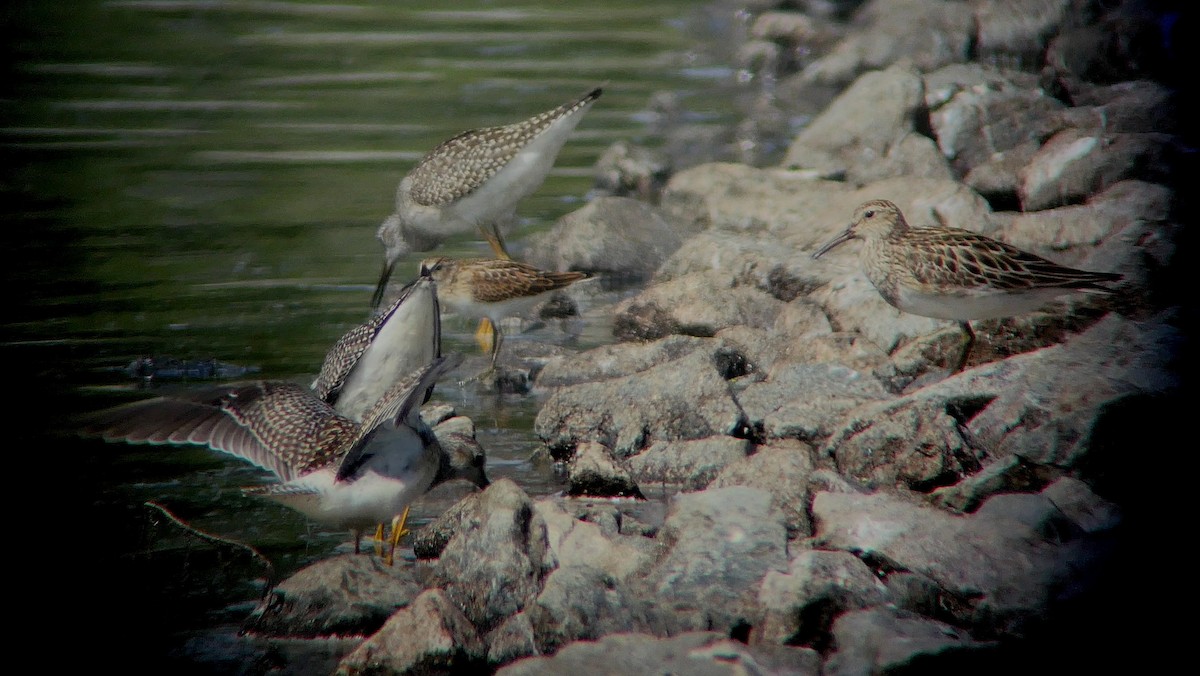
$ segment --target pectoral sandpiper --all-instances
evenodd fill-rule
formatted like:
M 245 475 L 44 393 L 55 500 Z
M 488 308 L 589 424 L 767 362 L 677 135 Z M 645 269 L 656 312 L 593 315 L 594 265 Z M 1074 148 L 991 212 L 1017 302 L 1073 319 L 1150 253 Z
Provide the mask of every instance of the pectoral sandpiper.
M 886 301 L 902 311 L 929 317 L 958 321 L 966 333 L 968 342 L 954 373 L 964 368 L 976 338 L 969 320 L 1008 317 L 1039 309 L 1052 299 L 1077 291 L 1113 293 L 1100 283 L 1120 280 L 1120 274 L 1087 271 L 1067 267 L 991 238 L 965 230 L 947 227 L 910 227 L 897 205 L 887 200 L 871 200 L 855 209 L 850 227 L 811 254 L 815 260 L 850 239 L 864 240 L 858 255 L 865 274 Z

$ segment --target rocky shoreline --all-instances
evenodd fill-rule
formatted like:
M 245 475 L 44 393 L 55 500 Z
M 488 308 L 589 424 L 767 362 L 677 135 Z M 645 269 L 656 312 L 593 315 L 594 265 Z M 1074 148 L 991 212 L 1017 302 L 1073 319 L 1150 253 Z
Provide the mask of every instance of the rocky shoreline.
M 416 566 L 388 568 L 372 557 L 346 555 L 319 562 L 277 585 L 245 624 L 249 639 L 276 643 L 333 641 L 341 673 L 713 673 L 858 674 L 1111 668 L 1126 661 L 1146 667 L 1167 651 L 1153 625 L 1173 592 L 1151 589 L 1150 535 L 1177 517 L 1170 454 L 1182 412 L 1186 295 L 1177 281 L 1186 199 L 1174 186 L 1186 166 L 1185 109 L 1163 70 L 1171 57 L 1158 39 L 1165 15 L 1147 3 L 1044 1 L 877 0 L 799 3 L 805 12 L 746 2 L 748 36 L 734 54 L 760 100 L 726 145 L 713 142 L 711 158 L 671 152 L 696 134 L 681 126 L 661 152 L 619 144 L 597 166 L 599 196 L 543 234 L 519 243 L 521 258 L 546 269 L 583 270 L 638 290 L 608 305 L 602 289 L 576 303 L 612 316 L 614 344 L 588 350 L 526 354 L 502 377 L 544 398 L 534 432 L 568 475 L 568 494 L 535 500 L 509 479 L 470 494 L 415 535 Z M 900 313 L 879 297 L 847 250 L 813 261 L 810 252 L 845 227 L 853 208 L 868 198 L 894 200 L 915 225 L 940 223 L 980 232 L 1062 263 L 1124 275 L 1116 299 L 1076 296 L 1029 315 L 974 323 L 980 342 L 964 372 L 949 374 L 963 346 L 955 323 Z M 810 115 L 776 166 L 758 166 L 735 150 L 761 148 L 791 120 Z M 474 430 L 445 405 L 425 412 L 461 445 Z M 654 485 L 670 495 L 662 519 L 639 519 L 635 508 Z

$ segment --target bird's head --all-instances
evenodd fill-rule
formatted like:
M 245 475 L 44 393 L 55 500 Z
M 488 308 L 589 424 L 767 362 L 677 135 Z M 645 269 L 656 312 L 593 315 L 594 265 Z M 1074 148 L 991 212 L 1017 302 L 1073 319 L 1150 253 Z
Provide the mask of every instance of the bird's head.
M 853 239 L 881 239 L 886 237 L 898 228 L 903 228 L 907 225 L 901 212 L 895 204 L 886 200 L 871 200 L 862 204 L 855 209 L 849 226 L 841 233 L 817 249 L 812 255 L 815 260 L 838 246 Z

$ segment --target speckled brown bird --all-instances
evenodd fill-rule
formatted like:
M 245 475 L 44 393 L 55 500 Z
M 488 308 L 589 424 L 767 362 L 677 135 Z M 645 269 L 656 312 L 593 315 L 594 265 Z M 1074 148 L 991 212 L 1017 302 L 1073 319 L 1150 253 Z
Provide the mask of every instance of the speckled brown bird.
M 587 273 L 576 271 L 561 272 L 545 271 L 528 264 L 504 258 L 486 258 L 454 259 L 446 257 L 433 257 L 421 262 L 421 274 L 431 276 L 437 284 L 438 297 L 445 307 L 464 316 L 491 320 L 496 332 L 491 351 L 491 368 L 494 369 L 502 340 L 499 322 L 506 317 L 521 316 L 555 292 L 588 277 Z
M 1087 271 L 1067 267 L 991 238 L 965 230 L 948 227 L 911 227 L 896 204 L 885 200 L 866 201 L 854 211 L 850 227 L 811 254 L 815 260 L 840 245 L 854 239 L 864 240 L 858 255 L 865 274 L 886 301 L 902 311 L 928 317 L 958 321 L 967 334 L 967 346 L 955 371 L 963 369 L 975 340 L 970 320 L 1013 316 L 1039 309 L 1054 298 L 1077 291 L 1112 293 L 1112 289 L 1099 285 L 1121 279 L 1119 274 Z
M 469 130 L 441 143 L 423 157 L 398 185 L 395 198 L 395 211 L 378 227 L 377 236 L 385 248 L 385 261 L 371 304 L 376 308 L 382 300 L 388 281 L 399 258 L 411 251 L 429 251 L 451 236 L 478 228 L 491 245 L 496 256 L 507 257 L 502 231 L 513 227 L 516 205 L 543 183 L 570 133 L 602 93 L 602 88 L 595 88 L 581 97 L 513 124 Z
M 428 276 L 419 276 L 404 287 L 400 294 L 386 310 L 372 315 L 366 322 L 347 331 L 327 352 L 321 370 L 312 384 L 314 393 L 340 413 L 354 420 L 362 420 L 365 414 L 396 381 L 441 355 L 441 333 L 440 310 L 434 281 Z
M 324 525 L 352 530 L 356 553 L 363 529 L 391 520 L 392 526 L 388 563 L 403 533 L 409 505 L 430 489 L 444 463 L 437 438 L 419 416 L 420 402 L 439 377 L 461 362 L 461 355 L 437 358 L 391 386 L 359 422 L 340 414 L 302 385 L 285 381 L 264 381 L 236 384 L 187 395 L 149 399 L 109 409 L 89 416 L 79 431 L 84 435 L 135 444 L 202 445 L 234 456 L 274 473 L 279 483 L 245 489 L 249 493 L 279 502 Z

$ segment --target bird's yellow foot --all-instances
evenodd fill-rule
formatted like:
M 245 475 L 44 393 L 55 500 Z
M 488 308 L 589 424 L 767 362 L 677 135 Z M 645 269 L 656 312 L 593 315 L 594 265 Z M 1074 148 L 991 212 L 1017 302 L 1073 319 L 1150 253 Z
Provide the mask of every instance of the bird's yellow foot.
M 385 525 L 383 523 L 378 524 L 374 535 L 372 539 L 375 549 L 376 556 L 383 556 L 384 531 Z
M 406 507 L 403 513 L 393 519 L 392 524 L 391 534 L 389 538 L 390 544 L 389 550 L 387 555 L 384 559 L 385 563 L 389 566 L 393 565 L 395 551 L 399 542 L 403 536 L 410 532 L 405 526 L 409 512 L 409 507 Z M 379 528 L 382 532 L 382 523 Z
M 491 353 L 495 339 L 495 330 L 493 325 L 489 319 L 484 318 L 480 322 L 478 327 L 474 335 L 475 339 L 481 350 L 486 353 Z

